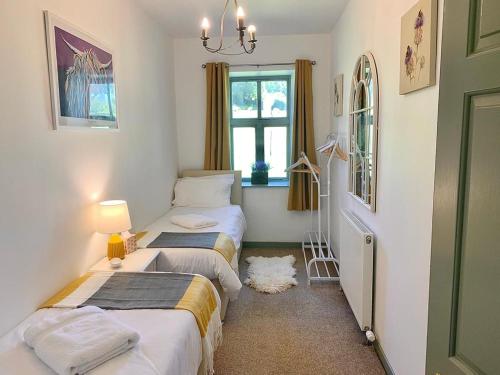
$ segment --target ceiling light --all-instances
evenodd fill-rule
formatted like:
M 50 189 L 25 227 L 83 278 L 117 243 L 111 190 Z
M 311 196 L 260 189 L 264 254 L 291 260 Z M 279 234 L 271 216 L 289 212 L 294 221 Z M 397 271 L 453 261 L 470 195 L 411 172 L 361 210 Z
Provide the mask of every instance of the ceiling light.
M 202 31 L 201 38 L 203 46 L 207 51 L 224 55 L 232 55 L 251 54 L 255 49 L 257 40 L 256 37 L 256 28 L 253 24 L 247 28 L 245 25 L 245 13 L 242 7 L 238 5 L 237 0 L 226 0 L 223 12 L 220 21 L 220 35 L 219 46 L 216 48 L 212 48 L 208 46 L 208 41 L 210 38 L 208 35 L 208 31 L 210 27 L 209 20 L 205 17 L 202 21 L 201 25 Z M 236 10 L 236 29 L 238 33 L 237 43 L 239 42 L 242 51 L 236 53 L 224 52 L 231 47 L 235 44 L 233 43 L 228 46 L 224 46 L 224 19 L 228 9 L 228 5 L 232 1 Z M 248 30 L 248 40 L 245 42 L 245 30 Z

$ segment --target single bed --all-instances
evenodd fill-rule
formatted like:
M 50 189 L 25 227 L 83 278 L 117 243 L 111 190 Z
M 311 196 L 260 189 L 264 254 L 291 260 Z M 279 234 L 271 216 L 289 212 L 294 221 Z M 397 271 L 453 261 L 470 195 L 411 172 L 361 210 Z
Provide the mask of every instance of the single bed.
M 242 238 L 246 229 L 246 223 L 244 215 L 241 209 L 242 200 L 241 171 L 223 171 L 185 170 L 180 177 L 199 177 L 226 174 L 234 174 L 234 181 L 231 191 L 231 205 L 223 207 L 210 208 L 194 207 L 174 207 L 168 212 L 146 228 L 147 234 L 138 243 L 138 247 L 146 247 L 162 232 L 223 232 L 230 236 L 233 240 L 237 250 L 237 256 L 230 264 L 218 253 L 214 251 L 203 251 L 193 248 L 162 248 L 157 261 L 157 270 L 162 271 L 197 273 L 210 279 L 218 291 L 222 301 L 221 316 L 224 319 L 229 300 L 237 298 L 241 285 L 238 274 L 238 262 L 242 246 Z M 190 214 L 194 213 L 207 216 L 218 220 L 218 225 L 206 228 L 194 230 L 187 229 L 171 223 L 170 218 L 175 215 Z
M 104 314 L 136 331 L 141 337 L 134 348 L 105 362 L 87 373 L 93 375 L 185 375 L 206 375 L 214 357 L 209 352 L 216 349 L 215 343 L 218 339 L 218 328 L 209 333 L 211 328 L 207 328 L 205 339 L 201 335 L 199 325 L 194 313 L 188 309 L 165 309 L 161 308 L 145 309 L 128 309 L 123 310 L 104 310 Z M 86 305 L 95 295 L 100 280 L 108 280 L 113 277 L 112 272 L 96 272 L 82 276 L 69 284 L 43 304 L 49 308 L 43 308 L 36 311 L 8 333 L 0 338 L 0 375 L 41 375 L 55 374 L 24 341 L 24 334 L 27 328 L 43 319 L 50 319 L 72 309 L 62 305 Z M 202 292 L 191 298 L 190 303 L 196 305 L 202 311 L 207 299 Z M 221 302 L 212 286 L 213 293 L 217 307 L 215 311 L 220 312 Z M 212 327 L 220 327 L 220 316 L 217 312 L 212 318 L 218 321 Z M 204 340 L 208 340 L 210 348 L 204 348 Z M 202 365 L 204 356 L 207 360 L 205 364 L 208 368 Z M 105 292 L 109 294 L 110 286 L 106 286 Z M 78 288 L 74 289 L 75 281 L 79 283 Z M 193 290 L 202 290 L 199 286 Z M 136 301 L 142 301 L 140 296 Z M 209 320 L 208 327 L 212 324 Z

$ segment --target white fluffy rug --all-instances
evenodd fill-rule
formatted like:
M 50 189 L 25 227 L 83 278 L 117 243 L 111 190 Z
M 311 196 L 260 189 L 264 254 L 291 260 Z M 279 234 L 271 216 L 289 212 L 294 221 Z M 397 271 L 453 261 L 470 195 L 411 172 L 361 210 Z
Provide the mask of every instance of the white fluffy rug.
M 293 266 L 296 260 L 292 254 L 284 257 L 254 257 L 254 256 L 246 258 L 247 263 L 249 263 L 248 276 L 244 283 L 260 292 L 274 294 L 283 292 L 290 288 L 298 283 L 294 277 L 296 273 L 296 270 Z

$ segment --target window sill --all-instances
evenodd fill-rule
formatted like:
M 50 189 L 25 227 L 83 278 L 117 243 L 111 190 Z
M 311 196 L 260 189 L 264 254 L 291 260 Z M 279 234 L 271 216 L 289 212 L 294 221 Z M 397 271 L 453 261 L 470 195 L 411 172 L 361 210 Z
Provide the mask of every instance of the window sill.
M 258 184 L 253 184 L 249 181 L 242 181 L 242 187 L 245 188 L 285 188 L 289 187 L 289 181 L 287 180 L 281 180 L 279 181 L 269 181 L 268 185 Z

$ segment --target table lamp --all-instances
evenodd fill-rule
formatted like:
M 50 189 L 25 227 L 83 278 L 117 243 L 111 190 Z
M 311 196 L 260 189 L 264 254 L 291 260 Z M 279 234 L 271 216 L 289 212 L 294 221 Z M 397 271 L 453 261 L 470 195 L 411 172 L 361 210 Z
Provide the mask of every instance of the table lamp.
M 99 203 L 98 207 L 97 228 L 97 232 L 110 235 L 108 242 L 108 252 L 107 250 L 108 259 L 116 258 L 125 259 L 125 247 L 122 239 L 120 233 L 131 229 L 131 223 L 128 208 L 126 201 L 120 200 L 111 200 L 109 201 L 104 201 Z

